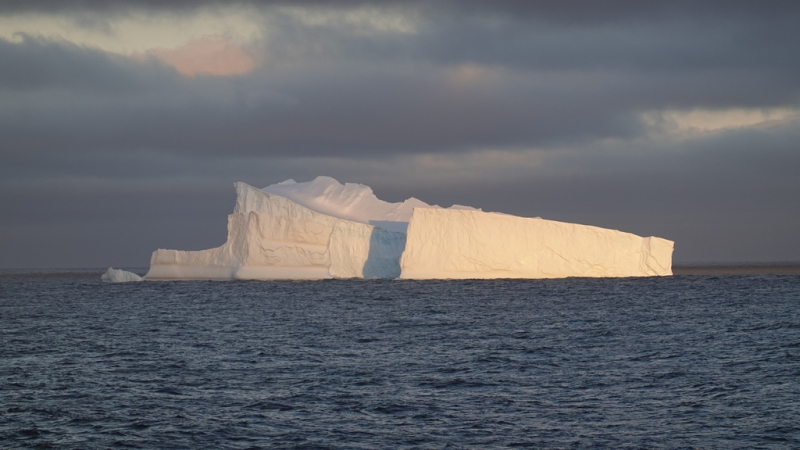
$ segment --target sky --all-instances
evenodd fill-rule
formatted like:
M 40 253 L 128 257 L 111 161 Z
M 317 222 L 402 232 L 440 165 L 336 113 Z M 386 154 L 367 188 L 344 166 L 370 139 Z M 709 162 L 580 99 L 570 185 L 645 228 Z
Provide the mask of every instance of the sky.
M 397 202 L 412 197 L 443 206 L 462 204 L 505 213 L 599 226 L 675 240 L 674 264 L 800 262 L 800 3 L 794 1 L 567 1 L 264 1 L 258 2 L 45 0 L 0 2 L 0 268 L 146 267 L 155 248 L 199 250 L 225 243 L 227 216 L 234 208 L 236 180 L 260 187 L 287 180 L 308 181 L 319 175 L 369 185 L 380 199 Z

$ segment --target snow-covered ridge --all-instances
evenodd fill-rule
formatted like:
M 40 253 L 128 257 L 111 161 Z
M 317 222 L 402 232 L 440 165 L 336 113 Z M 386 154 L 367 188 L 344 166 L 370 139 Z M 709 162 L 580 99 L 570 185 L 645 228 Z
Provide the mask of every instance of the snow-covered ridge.
M 596 227 L 491 213 L 456 205 L 446 209 L 413 198 L 393 204 L 378 199 L 369 187 L 358 184 L 341 184 L 329 177 L 317 177 L 314 181 L 299 183 L 289 180 L 260 190 L 241 182 L 235 184 L 237 199 L 233 214 L 228 216 L 228 239 L 222 246 L 204 251 L 155 250 L 151 258 L 151 267 L 145 279 L 310 279 L 337 278 L 550 278 L 576 276 L 593 277 L 615 277 L 671 275 L 672 242 L 661 238 L 644 238 L 628 233 Z M 126 272 L 109 270 L 104 281 L 134 281 Z
M 374 225 L 393 231 L 404 232 L 415 208 L 441 208 L 437 205 L 431 205 L 412 197 L 402 202 L 392 203 L 378 199 L 369 186 L 355 183 L 342 184 L 330 177 L 320 176 L 311 181 L 298 183 L 291 179 L 262 189 L 263 192 L 285 198 L 313 211 L 334 217 L 355 222 Z M 246 203 L 240 205 L 237 201 L 237 212 L 250 211 L 252 206 Z M 475 209 L 470 207 L 455 205 L 451 208 L 462 209 Z

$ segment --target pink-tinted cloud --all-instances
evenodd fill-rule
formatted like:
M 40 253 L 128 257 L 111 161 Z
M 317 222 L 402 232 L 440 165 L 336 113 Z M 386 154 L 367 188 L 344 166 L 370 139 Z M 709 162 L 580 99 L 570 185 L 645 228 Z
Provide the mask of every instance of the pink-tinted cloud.
M 238 43 L 220 35 L 211 35 L 194 40 L 183 46 L 173 49 L 169 49 L 160 47 L 147 50 L 143 53 L 133 54 L 135 58 L 155 57 L 164 63 L 173 67 L 180 73 L 186 76 L 205 75 L 221 76 L 245 74 L 253 70 L 257 65 L 255 58 Z

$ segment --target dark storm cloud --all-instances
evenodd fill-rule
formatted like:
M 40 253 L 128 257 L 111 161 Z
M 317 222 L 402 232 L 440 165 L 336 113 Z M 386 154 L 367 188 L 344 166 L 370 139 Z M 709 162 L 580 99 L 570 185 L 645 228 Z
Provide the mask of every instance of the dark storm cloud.
M 76 151 L 156 149 L 167 152 L 289 155 L 351 155 L 470 150 L 479 147 L 562 145 L 593 138 L 630 137 L 644 131 L 637 114 L 649 109 L 793 106 L 800 100 L 800 69 L 791 56 L 800 43 L 795 6 L 753 8 L 749 2 L 717 4 L 671 3 L 667 6 L 636 2 L 571 4 L 524 2 L 482 2 L 452 3 L 396 2 L 401 6 L 426 10 L 417 33 L 360 35 L 343 26 L 325 25 L 304 28 L 285 17 L 262 50 L 269 56 L 264 68 L 246 76 L 216 79 L 212 77 L 186 79 L 152 61 L 140 62 L 67 43 L 26 37 L 20 44 L 0 40 L 0 59 L 11 62 L 0 67 L 0 87 L 9 90 L 63 89 L 42 108 L 41 102 L 10 102 L 0 110 L 6 151 Z M 72 6 L 94 7 L 191 8 L 196 3 L 79 2 Z M 476 80 L 454 83 L 459 67 L 479 66 Z M 62 3 L 34 2 L 40 11 L 64 7 Z M 354 2 L 338 6 L 345 9 L 362 3 Z M 573 21 L 587 26 L 562 26 Z
M 259 6 L 278 5 L 323 6 L 349 7 L 364 5 L 380 6 L 391 5 L 429 5 L 450 10 L 473 12 L 494 12 L 517 16 L 542 17 L 567 23 L 590 23 L 625 20 L 637 17 L 661 17 L 691 13 L 717 15 L 722 11 L 756 17 L 768 14 L 774 14 L 796 9 L 798 4 L 791 0 L 775 0 L 756 3 L 748 0 L 706 1 L 676 0 L 669 2 L 643 2 L 635 0 L 619 0 L 599 2 L 590 0 L 579 0 L 567 2 L 557 2 L 542 0 L 439 0 L 432 1 L 412 0 L 383 0 L 379 2 L 364 0 L 340 0 L 333 2 L 322 0 L 125 0 L 41 0 L 34 1 L 18 0 L 0 2 L 0 12 L 34 11 L 39 12 L 59 12 L 85 9 L 98 10 L 108 9 L 141 8 L 158 10 L 191 9 L 206 6 L 224 6 L 234 4 L 243 4 Z
M 319 173 L 357 182 L 372 176 L 375 193 L 394 202 L 412 196 L 437 204 L 469 204 L 489 210 L 604 226 L 677 240 L 676 261 L 800 259 L 800 213 L 794 204 L 800 192 L 799 128 L 796 121 L 771 129 L 728 131 L 689 139 L 653 138 L 640 113 L 675 108 L 797 108 L 800 103 L 800 70 L 795 57 L 800 44 L 800 4 L 793 2 L 526 2 L 522 1 L 362 2 L 274 2 L 248 2 L 270 18 L 268 38 L 247 48 L 265 58 L 263 66 L 245 75 L 185 77 L 154 58 L 135 59 L 44 37 L 23 36 L 19 41 L 0 40 L 0 266 L 146 265 L 150 252 L 159 247 L 198 249 L 221 244 L 233 199 L 232 181 L 242 180 L 261 186 L 291 177 L 303 181 Z M 0 2 L 0 14 L 24 13 L 62 14 L 84 27 L 114 32 L 110 21 L 133 10 L 180 15 L 204 6 L 224 8 L 229 2 L 68 1 Z M 454 159 L 482 149 L 543 149 L 543 165 L 507 172 L 507 177 L 488 170 L 459 179 L 453 176 L 421 183 L 398 164 L 425 153 Z M 392 8 L 415 19 L 415 32 L 361 32 L 336 21 L 307 25 L 274 6 L 307 6 L 326 11 L 361 7 Z M 371 173 L 373 165 L 389 175 L 384 179 Z
M 448 70 L 422 65 L 398 71 L 390 65 L 368 71 L 335 66 L 305 67 L 297 71 L 260 73 L 234 79 L 196 78 L 177 84 L 175 73 L 129 62 L 121 64 L 116 57 L 74 46 L 28 40 L 18 44 L 0 41 L 0 55 L 12 53 L 17 60 L 14 69 L 2 69 L 0 81 L 9 89 L 14 88 L 28 99 L 47 97 L 40 102 L 12 102 L 0 111 L 5 150 L 9 153 L 36 151 L 81 152 L 102 149 L 110 151 L 147 149 L 199 153 L 295 155 L 354 154 L 452 150 L 462 146 L 526 145 L 591 136 L 628 135 L 638 126 L 634 119 L 614 114 L 615 106 L 599 91 L 605 82 L 556 87 L 538 86 L 518 77 L 501 86 L 480 82 L 453 87 Z M 597 107 L 587 108 L 586 97 L 596 95 L 605 113 L 598 114 Z M 53 88 L 73 89 L 54 95 Z
M 20 42 L 11 42 L 0 38 L 0 61 L 4 61 L 0 68 L 0 90 L 23 92 L 34 90 L 64 90 L 82 94 L 90 93 L 113 94 L 138 93 L 156 90 L 164 91 L 173 87 L 178 78 L 174 71 L 161 66 L 152 60 L 133 61 L 129 58 L 115 55 L 63 41 L 56 41 L 20 34 Z
M 731 71 L 709 70 L 670 73 L 626 71 L 516 71 L 500 68 L 479 69 L 476 80 L 454 83 L 459 68 L 418 63 L 398 67 L 389 61 L 371 68 L 309 61 L 296 70 L 263 70 L 246 76 L 229 78 L 200 77 L 184 80 L 171 69 L 152 63 L 140 63 L 73 45 L 27 39 L 21 43 L 0 42 L 0 54 L 16 61 L 0 70 L 0 84 L 14 92 L 0 112 L 4 152 L 76 152 L 149 150 L 201 154 L 318 155 L 362 155 L 469 150 L 479 147 L 563 145 L 592 138 L 629 137 L 643 132 L 638 112 L 666 107 L 779 106 L 795 104 L 799 87 L 785 71 L 760 69 Z
M 159 11 L 170 10 L 185 10 L 211 6 L 250 5 L 260 6 L 293 4 L 298 5 L 323 5 L 329 3 L 324 0 L 253 0 L 249 1 L 225 0 L 121 0 L 44 0 L 30 1 L 23 0 L 19 1 L 6 1 L 0 2 L 0 12 L 32 12 L 47 13 L 54 12 L 58 13 L 90 10 L 104 12 L 137 8 Z M 344 5 L 356 5 L 369 3 L 365 0 L 343 0 L 337 3 Z

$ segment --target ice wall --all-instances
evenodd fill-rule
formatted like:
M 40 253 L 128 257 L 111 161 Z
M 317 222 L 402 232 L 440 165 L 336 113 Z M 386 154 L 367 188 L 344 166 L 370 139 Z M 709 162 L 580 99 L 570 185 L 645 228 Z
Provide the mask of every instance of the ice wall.
M 405 244 L 405 234 L 385 230 L 374 226 L 341 219 L 314 211 L 283 197 L 272 195 L 242 183 L 236 183 L 237 199 L 234 213 L 228 216 L 228 237 L 226 243 L 214 249 L 200 251 L 158 250 L 153 253 L 147 279 L 312 279 L 360 277 L 395 278 L 400 275 L 399 260 Z
M 410 279 L 456 278 L 549 278 L 572 277 L 618 277 L 671 275 L 671 258 L 674 242 L 654 237 L 644 238 L 628 233 L 591 226 L 477 211 L 417 208 L 409 222 L 406 247 L 401 259 L 401 278 Z

